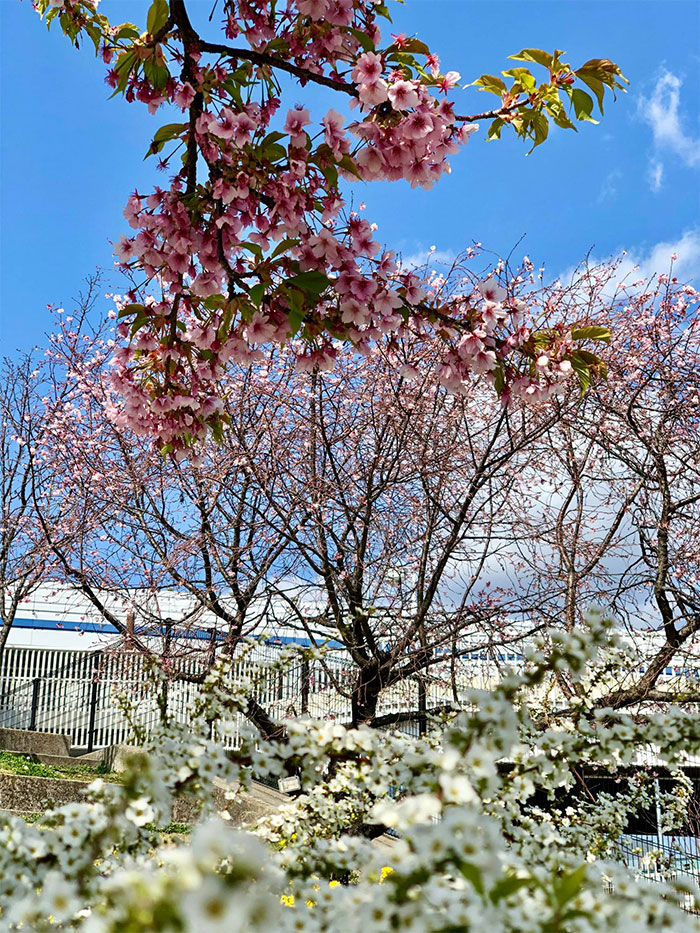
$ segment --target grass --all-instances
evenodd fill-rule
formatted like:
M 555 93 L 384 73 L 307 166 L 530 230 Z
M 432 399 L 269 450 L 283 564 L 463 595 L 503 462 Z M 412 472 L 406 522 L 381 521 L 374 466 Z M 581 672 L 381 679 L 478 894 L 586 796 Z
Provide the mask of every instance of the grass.
M 86 765 L 64 766 L 58 766 L 42 763 L 29 755 L 0 751 L 0 773 L 69 780 L 92 780 L 99 776 L 112 783 L 121 783 L 123 777 L 119 773 L 111 772 L 101 765 L 94 768 Z

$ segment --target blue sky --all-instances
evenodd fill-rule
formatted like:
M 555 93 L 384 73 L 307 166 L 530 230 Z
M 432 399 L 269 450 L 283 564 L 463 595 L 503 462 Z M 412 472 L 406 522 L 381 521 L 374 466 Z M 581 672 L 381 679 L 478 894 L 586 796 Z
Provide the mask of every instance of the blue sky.
M 408 256 L 418 256 L 433 245 L 448 256 L 476 241 L 504 255 L 525 235 L 516 255 L 526 254 L 555 274 L 573 266 L 590 250 L 599 258 L 625 250 L 647 270 L 667 268 L 669 253 L 678 251 L 680 275 L 695 279 L 700 261 L 700 3 L 694 0 L 409 0 L 405 5 L 391 4 L 395 32 L 420 35 L 441 57 L 443 68 L 460 71 L 464 83 L 511 66 L 506 57 L 524 47 L 563 48 L 574 67 L 591 57 L 608 57 L 619 63 L 631 83 L 629 92 L 610 102 L 600 126 L 583 124 L 578 134 L 554 131 L 547 143 L 526 158 L 526 148 L 512 139 L 485 143 L 486 124 L 452 163 L 452 172 L 429 192 L 411 190 L 406 182 L 358 187 L 354 197 L 367 203 L 367 218 L 378 222 L 380 240 Z M 27 0 L 0 0 L 0 116 L 2 124 L 0 167 L 0 347 L 3 355 L 40 343 L 48 324 L 47 303 L 69 306 L 85 278 L 99 266 L 111 274 L 111 245 L 125 227 L 121 212 L 129 192 L 166 181 L 143 156 L 157 127 L 168 120 L 167 114 L 148 115 L 146 108 L 114 97 L 104 83 L 104 65 L 86 48 L 77 53 L 56 27 L 49 34 Z M 101 9 L 114 23 L 129 19 L 142 26 L 148 5 L 144 0 L 102 0 Z M 461 112 L 476 112 L 497 99 L 471 89 L 462 92 Z M 306 103 L 316 110 L 332 101 L 320 94 L 290 87 L 289 104 Z M 212 0 L 189 0 L 196 19 L 206 20 Z

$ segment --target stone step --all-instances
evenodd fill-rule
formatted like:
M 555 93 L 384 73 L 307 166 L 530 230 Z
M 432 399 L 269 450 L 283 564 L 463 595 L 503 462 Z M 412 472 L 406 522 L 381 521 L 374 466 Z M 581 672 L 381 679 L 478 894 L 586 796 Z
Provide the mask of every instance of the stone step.
M 71 748 L 70 737 L 64 734 L 39 732 L 26 730 L 0 728 L 0 749 L 12 752 L 35 755 L 41 759 L 40 755 L 54 755 L 70 757 Z
M 31 756 L 43 764 L 50 765 L 59 768 L 70 768 L 78 766 L 87 766 L 94 768 L 103 763 L 103 755 L 94 753 L 87 755 L 80 756 L 66 755 L 59 755 L 45 754 L 42 753 Z

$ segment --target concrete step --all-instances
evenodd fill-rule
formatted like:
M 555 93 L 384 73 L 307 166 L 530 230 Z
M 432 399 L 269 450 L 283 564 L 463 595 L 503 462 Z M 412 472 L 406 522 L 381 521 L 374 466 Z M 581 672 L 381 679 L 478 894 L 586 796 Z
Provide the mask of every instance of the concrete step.
M 16 817 L 25 818 L 31 816 L 36 816 L 36 812 L 32 811 L 18 810 L 12 809 L 0 808 L 0 815 L 7 817 L 13 816 Z
M 7 751 L 25 754 L 42 755 L 55 755 L 69 757 L 71 748 L 70 737 L 64 734 L 39 732 L 26 730 L 0 728 L 0 749 Z
M 0 774 L 0 808 L 24 812 L 41 813 L 45 811 L 45 801 L 51 800 L 58 806 L 69 803 L 85 801 L 84 790 L 89 782 L 67 779 L 46 778 L 29 775 Z
M 103 762 L 103 755 L 96 754 L 81 756 L 42 754 L 32 754 L 33 758 L 44 764 L 53 766 L 59 768 L 72 768 L 78 766 L 86 766 L 95 768 Z

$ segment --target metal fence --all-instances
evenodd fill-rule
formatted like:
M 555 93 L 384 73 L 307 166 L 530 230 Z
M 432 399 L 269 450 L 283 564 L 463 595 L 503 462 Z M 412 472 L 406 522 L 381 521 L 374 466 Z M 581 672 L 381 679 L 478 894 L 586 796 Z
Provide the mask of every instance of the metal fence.
M 165 707 L 169 719 L 187 723 L 193 703 L 202 696 L 202 685 L 173 677 L 164 688 L 152 675 L 147 657 L 136 651 L 100 651 L 7 647 L 0 658 L 0 727 L 66 734 L 75 748 L 91 750 L 135 740 L 131 719 L 148 734 L 160 720 Z M 348 721 L 351 717 L 350 685 L 355 673 L 347 657 L 338 652 L 318 660 L 294 659 L 280 667 L 280 647 L 260 643 L 232 666 L 233 680 L 251 679 L 255 699 L 276 719 L 306 714 L 318 718 Z M 452 693 L 438 677 L 429 680 L 412 678 L 382 692 L 377 709 L 377 716 L 436 707 L 449 701 Z M 204 655 L 176 659 L 178 672 L 187 675 L 200 675 L 204 669 Z M 241 714 L 228 724 L 223 741 L 229 748 L 238 745 L 244 718 Z M 420 731 L 420 722 L 401 724 L 408 732 Z M 131 709 L 128 717 L 125 712 L 125 703 Z

